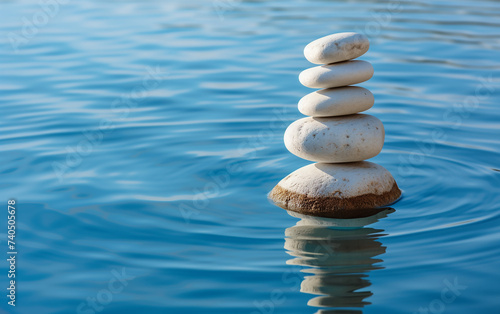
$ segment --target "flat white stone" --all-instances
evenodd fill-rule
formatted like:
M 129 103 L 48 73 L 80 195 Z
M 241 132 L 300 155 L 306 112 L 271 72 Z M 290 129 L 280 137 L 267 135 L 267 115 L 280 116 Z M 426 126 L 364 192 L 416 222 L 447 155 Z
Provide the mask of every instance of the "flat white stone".
M 339 163 L 360 161 L 371 158 L 379 154 L 383 146 L 385 133 L 382 122 L 374 116 L 362 114 L 351 115 L 339 117 L 319 118 L 309 117 L 297 120 L 290 125 L 285 132 L 284 139 L 285 145 L 290 152 L 301 158 L 312 161 L 328 163 Z
M 323 117 L 347 115 L 364 111 L 370 109 L 374 103 L 374 96 L 370 91 L 362 87 L 356 86 L 348 86 L 342 87 L 321 90 L 313 92 L 303 97 L 298 104 L 298 109 L 302 114 L 315 117 Z
M 373 75 L 374 71 L 373 67 L 369 62 L 358 60 L 353 60 L 310 68 L 301 72 L 299 76 L 299 80 L 303 86 L 314 88 L 330 88 L 357 84 L 369 80 Z
M 309 62 L 316 64 L 328 64 L 357 58 L 367 52 L 369 48 L 369 40 L 365 35 L 352 32 L 346 32 L 329 35 L 315 40 L 307 45 L 304 50 L 304 55 Z
M 289 192 L 307 196 L 311 198 L 334 197 L 350 198 L 369 194 L 380 195 L 389 192 L 393 187 L 395 181 L 390 172 L 380 165 L 371 162 L 363 161 L 363 162 L 340 164 L 330 164 L 316 163 L 305 166 L 295 171 L 280 181 L 277 185 Z

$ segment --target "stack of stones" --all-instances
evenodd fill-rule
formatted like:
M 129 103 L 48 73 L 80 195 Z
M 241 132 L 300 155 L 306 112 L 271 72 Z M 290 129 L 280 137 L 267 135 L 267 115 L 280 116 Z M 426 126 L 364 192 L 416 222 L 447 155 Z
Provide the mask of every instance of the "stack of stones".
M 374 116 L 358 113 L 372 108 L 375 99 L 370 91 L 362 87 L 349 85 L 365 82 L 373 76 L 373 67 L 368 61 L 354 60 L 369 50 L 369 41 L 365 35 L 354 33 L 338 33 L 315 40 L 305 47 L 304 52 L 306 59 L 313 63 L 322 65 L 307 69 L 300 74 L 299 79 L 304 86 L 312 88 L 322 88 L 303 97 L 298 103 L 299 111 L 308 117 L 296 121 L 287 128 L 284 138 L 287 149 L 298 157 L 316 162 L 295 171 L 279 182 L 270 194 L 270 198 L 281 207 L 304 214 L 327 217 L 343 218 L 358 217 L 364 214 L 366 210 L 380 207 L 390 204 L 399 198 L 401 193 L 392 175 L 383 167 L 365 160 L 378 155 L 383 147 L 385 133 L 382 122 Z

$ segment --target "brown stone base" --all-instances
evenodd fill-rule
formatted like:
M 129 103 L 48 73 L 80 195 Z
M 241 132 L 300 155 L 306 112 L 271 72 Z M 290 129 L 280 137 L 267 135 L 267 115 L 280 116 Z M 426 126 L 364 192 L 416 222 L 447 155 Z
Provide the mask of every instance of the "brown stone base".
M 307 215 L 332 218 L 357 218 L 366 217 L 381 211 L 380 207 L 386 206 L 394 202 L 401 196 L 401 192 L 395 181 L 391 190 L 380 195 L 372 194 L 367 194 L 349 198 L 329 197 L 311 197 L 286 190 L 278 185 L 276 185 L 269 195 L 270 199 L 282 208 Z

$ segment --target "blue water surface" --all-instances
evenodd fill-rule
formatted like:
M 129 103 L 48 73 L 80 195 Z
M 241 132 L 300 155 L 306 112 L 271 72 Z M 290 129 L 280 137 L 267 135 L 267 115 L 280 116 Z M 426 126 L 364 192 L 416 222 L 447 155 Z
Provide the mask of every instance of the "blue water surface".
M 189 1 L 95 1 L 0 1 L 1 201 L 16 200 L 16 307 L 7 305 L 7 211 L 0 215 L 1 261 L 0 282 L 5 295 L 0 298 L 0 311 L 7 313 L 264 313 L 500 313 L 500 157 L 500 19 L 499 1 L 372 1 L 243 1 L 239 0 Z M 375 77 L 361 85 L 372 90 L 377 103 L 367 112 L 382 120 L 387 133 L 383 152 L 371 160 L 389 169 L 403 191 L 403 199 L 376 217 L 347 221 L 312 219 L 292 216 L 267 200 L 267 194 L 281 178 L 309 163 L 289 153 L 282 143 L 285 126 L 302 117 L 297 108 L 298 99 L 312 91 L 298 83 L 298 73 L 312 65 L 302 55 L 303 46 L 318 37 L 341 31 L 357 31 L 370 37 L 371 49 L 362 59 L 374 64 Z

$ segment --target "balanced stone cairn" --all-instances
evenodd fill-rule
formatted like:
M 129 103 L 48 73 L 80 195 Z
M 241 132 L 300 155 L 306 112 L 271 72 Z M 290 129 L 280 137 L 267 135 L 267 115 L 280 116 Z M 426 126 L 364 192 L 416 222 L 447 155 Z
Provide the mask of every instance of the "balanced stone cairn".
M 309 88 L 324 88 L 302 97 L 298 105 L 299 111 L 308 117 L 297 120 L 288 127 L 284 137 L 285 145 L 289 151 L 297 156 L 317 163 L 311 164 L 297 170 L 280 181 L 270 193 L 270 198 L 278 205 L 286 209 L 308 215 L 338 218 L 358 217 L 376 208 L 388 205 L 400 198 L 401 192 L 391 174 L 381 166 L 364 160 L 371 158 L 379 154 L 383 146 L 385 133 L 382 122 L 374 116 L 358 113 L 372 108 L 375 96 L 368 90 L 358 86 L 348 86 L 366 81 L 372 77 L 374 70 L 368 61 L 352 60 L 364 54 L 369 48 L 368 38 L 361 34 L 349 32 L 326 36 L 309 43 L 304 50 L 305 58 L 315 64 L 324 64 L 303 71 L 299 76 L 300 83 Z

